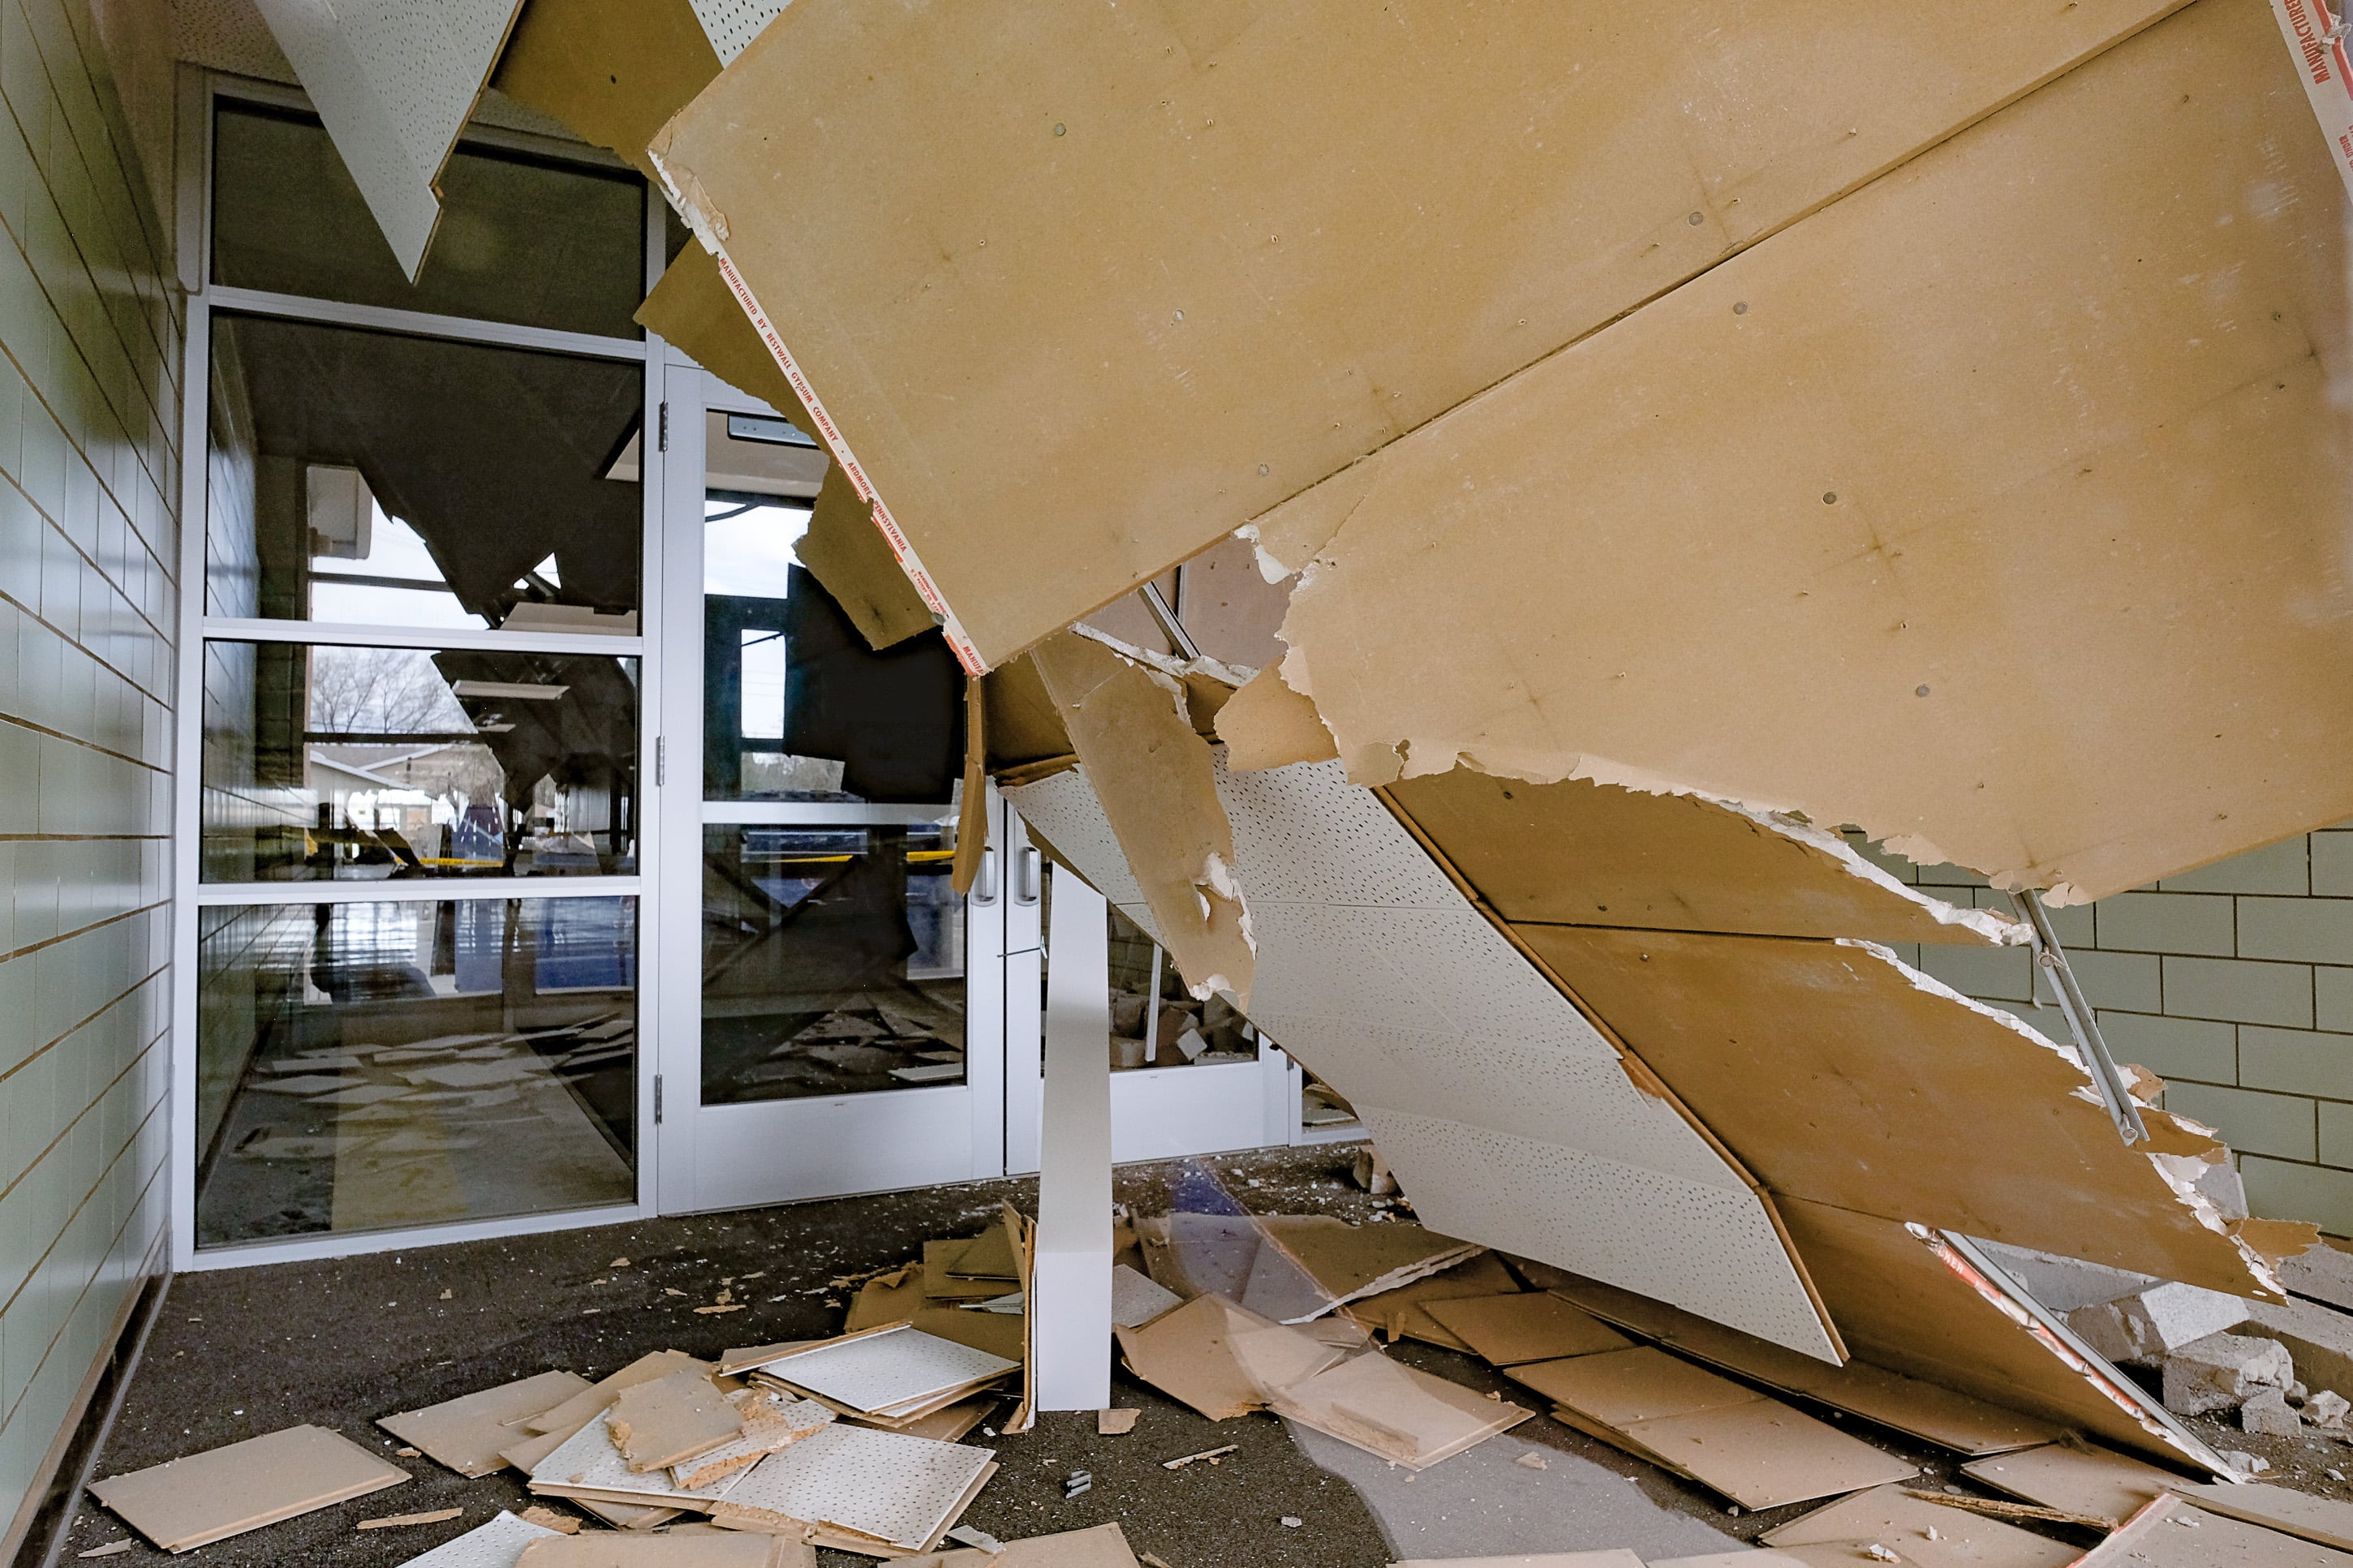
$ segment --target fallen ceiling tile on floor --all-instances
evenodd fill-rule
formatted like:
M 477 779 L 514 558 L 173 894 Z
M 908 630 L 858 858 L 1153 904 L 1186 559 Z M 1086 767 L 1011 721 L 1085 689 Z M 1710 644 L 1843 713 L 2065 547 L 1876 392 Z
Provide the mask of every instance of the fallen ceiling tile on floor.
M 299 1426 L 90 1484 L 90 1493 L 164 1550 L 177 1553 L 408 1481 L 411 1476 L 337 1433 L 314 1426 Z
M 2353 1555 L 2200 1509 L 2168 1492 L 2146 1506 L 2106 1539 L 2076 1560 L 2074 1568 L 2215 1568 L 2221 1563 L 2235 1568 L 2353 1568 Z
M 989 1450 L 838 1423 L 755 1466 L 712 1510 L 715 1521 L 740 1528 L 793 1531 L 817 1543 L 882 1556 L 931 1551 L 997 1468 Z
M 437 1405 L 381 1418 L 377 1424 L 440 1463 L 470 1478 L 485 1475 L 507 1463 L 501 1453 L 529 1436 L 522 1424 L 591 1386 L 588 1380 L 568 1372 L 551 1371 L 493 1388 L 482 1390 Z
M 1774 1547 L 1795 1548 L 1844 1545 L 1860 1559 L 1869 1557 L 1868 1547 L 1878 1544 L 1899 1554 L 1898 1561 L 1930 1568 L 2064 1568 L 2081 1557 L 2080 1548 L 2011 1525 L 1918 1499 L 1898 1486 L 1881 1486 L 1846 1498 L 1768 1531 L 1760 1539 Z
M 1961 1467 L 1963 1473 L 1987 1486 L 2043 1506 L 2121 1523 L 2164 1491 L 2183 1484 L 2183 1477 L 2119 1454 L 2089 1445 L 2056 1443 L 1977 1460 Z
M 1853 1414 L 1966 1455 L 1995 1455 L 2052 1443 L 2061 1428 L 1947 1387 L 1887 1370 L 1858 1357 L 1835 1367 L 1657 1301 L 1528 1261 L 1522 1263 L 1537 1281 L 1602 1319 L 1704 1363 Z

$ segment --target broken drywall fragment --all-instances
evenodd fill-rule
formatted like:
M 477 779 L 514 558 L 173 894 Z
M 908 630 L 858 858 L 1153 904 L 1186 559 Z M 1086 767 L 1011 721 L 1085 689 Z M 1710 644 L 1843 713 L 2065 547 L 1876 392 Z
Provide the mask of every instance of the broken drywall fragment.
M 1474 1353 L 1500 1368 L 1632 1347 L 1633 1342 L 1569 1301 L 1551 1293 L 1528 1293 L 1428 1302 L 1426 1310 L 1433 1320 L 1460 1337 Z
M 501 1452 L 529 1436 L 522 1423 L 591 1386 L 587 1380 L 569 1372 L 552 1371 L 423 1408 L 381 1418 L 377 1424 L 459 1474 L 478 1478 L 503 1466 Z
M 2285 1258 L 2280 1266 L 2280 1275 L 2287 1289 L 2300 1296 L 2312 1298 L 2341 1310 L 2353 1310 L 2353 1253 L 2338 1243 L 2325 1240 L 2299 1254 Z
M 2058 1429 L 2011 1409 L 1994 1405 L 1938 1383 L 1908 1376 L 1859 1358 L 1833 1366 L 1676 1308 L 1525 1259 L 1515 1265 L 1534 1281 L 1600 1318 L 1690 1357 L 1774 1388 L 1799 1394 L 1965 1454 L 1991 1455 L 2046 1444 L 2059 1436 Z
M 1401 1364 L 1375 1351 L 1348 1360 L 1271 1394 L 1270 1407 L 1280 1415 L 1414 1471 L 1428 1468 L 1532 1417 L 1535 1413 L 1509 1402 L 1488 1398 L 1461 1385 Z
M 1228 992 L 1246 1008 L 1255 965 L 1248 910 L 1233 877 L 1234 838 L 1216 790 L 1212 756 L 1187 713 L 1182 684 L 1167 673 L 1082 631 L 1050 638 L 1030 656 L 1056 704 L 1105 816 L 1154 915 L 1156 931 L 1196 996 Z
M 633 1470 L 642 1473 L 672 1467 L 735 1439 L 743 1434 L 744 1420 L 704 1372 L 687 1372 L 628 1387 L 620 1393 L 608 1416 L 615 1442 Z
M 2279 1486 L 2255 1485 L 2190 1484 L 2176 1482 L 2171 1489 L 2203 1511 L 2262 1526 L 2343 1552 L 2353 1552 L 2353 1504 Z
M 1964 1474 L 1992 1488 L 2056 1510 L 2120 1523 L 2168 1488 L 2183 1483 L 2179 1475 L 2089 1444 L 2055 1443 L 2014 1453 L 1977 1459 L 1960 1467 Z
M 1955 1389 L 2086 1434 L 2112 1447 L 2230 1475 L 2230 1463 L 2124 1373 L 2109 1365 L 2012 1279 L 1989 1250 L 1973 1242 L 1800 1199 L 1783 1199 L 1778 1206 L 1829 1312 L 1841 1326 L 1855 1353 L 1880 1366 Z
M 686 1371 L 712 1372 L 714 1368 L 681 1352 L 667 1349 L 642 1357 L 551 1408 L 522 1423 L 525 1429 L 534 1434 L 571 1436 L 612 1405 L 626 1388 Z
M 1324 761 L 1338 756 L 1336 745 L 1318 717 L 1312 699 L 1293 689 L 1283 678 L 1280 666 L 1269 665 L 1245 683 L 1221 709 L 1217 724 L 1219 738 L 1228 745 L 1228 766 L 1238 773 L 1284 766 L 1293 763 Z
M 1124 1358 L 1137 1376 L 1213 1421 L 1230 1419 L 1265 1406 L 1276 1389 L 1298 1383 L 1338 1361 L 1342 1352 L 1302 1331 L 1271 1322 L 1219 1295 L 1202 1295 L 1140 1329 L 1119 1328 L 1113 1331 Z
M 976 1349 L 903 1323 L 845 1335 L 760 1364 L 757 1373 L 850 1414 L 884 1422 L 930 1414 L 1021 1369 L 1020 1362 Z
M 2180 1347 L 2165 1361 L 2163 1373 L 2165 1407 L 2179 1415 L 2200 1415 L 2236 1408 L 2263 1388 L 2284 1391 L 2295 1379 L 2289 1352 L 2275 1342 L 2221 1332 Z
M 1436 1301 L 1519 1293 L 1524 1287 L 1493 1253 L 1483 1253 L 1464 1263 L 1396 1289 L 1363 1297 L 1342 1306 L 1341 1314 L 1368 1331 L 1377 1332 L 1387 1342 L 1409 1338 L 1467 1352 L 1471 1346 L 1431 1316 L 1427 1308 Z
M 410 1476 L 332 1430 L 306 1424 L 92 1483 L 90 1493 L 163 1550 L 179 1552 L 406 1482 Z
M 2288 1533 L 2192 1506 L 2178 1494 L 2168 1492 L 2150 1503 L 2104 1541 L 2076 1560 L 2077 1568 L 2211 1568 L 2218 1563 L 2238 1568 L 2353 1568 L 2353 1555 L 2308 1543 Z M 2268 1491 L 2269 1487 L 2232 1488 L 2236 1490 Z
M 1882 1543 L 1896 1554 L 1882 1560 L 1901 1563 L 1958 1563 L 2000 1564 L 2001 1568 L 2066 1568 L 2081 1554 L 2078 1548 L 1990 1518 L 1978 1517 L 1915 1497 L 1900 1486 L 1883 1485 L 1835 1502 L 1767 1532 L 1760 1539 L 1775 1548 L 1833 1548 L 1820 1552 L 1819 1561 L 1869 1561 L 1868 1544 Z
M 2018 945 L 2029 937 L 2026 924 L 1993 911 L 1959 908 L 1896 880 L 1840 837 L 1781 816 L 1694 795 L 1656 795 L 1580 780 L 1538 784 L 1458 768 L 1391 784 L 1382 793 L 1499 916 L 1515 922 L 1911 942 Z

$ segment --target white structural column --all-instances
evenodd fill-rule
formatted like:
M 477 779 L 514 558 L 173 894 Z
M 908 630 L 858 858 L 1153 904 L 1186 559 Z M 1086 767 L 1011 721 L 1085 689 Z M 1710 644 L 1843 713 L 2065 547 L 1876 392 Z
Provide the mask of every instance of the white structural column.
M 1029 1311 L 1036 1409 L 1086 1410 L 1108 1406 L 1111 1373 L 1112 1233 L 1107 905 L 1102 894 L 1072 875 L 1056 871 L 1050 917 L 1039 1200 Z

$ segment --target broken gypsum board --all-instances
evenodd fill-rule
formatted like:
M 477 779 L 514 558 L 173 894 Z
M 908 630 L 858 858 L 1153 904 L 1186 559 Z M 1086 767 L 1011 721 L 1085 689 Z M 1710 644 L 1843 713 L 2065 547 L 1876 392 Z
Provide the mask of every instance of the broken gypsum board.
M 2196 1465 L 2230 1481 L 2248 1480 L 2154 1397 L 2148 1395 L 2080 1338 L 2059 1316 L 2046 1310 L 1968 1237 L 1910 1224 L 1905 1227 L 1922 1241 L 1943 1264 L 2144 1429 Z

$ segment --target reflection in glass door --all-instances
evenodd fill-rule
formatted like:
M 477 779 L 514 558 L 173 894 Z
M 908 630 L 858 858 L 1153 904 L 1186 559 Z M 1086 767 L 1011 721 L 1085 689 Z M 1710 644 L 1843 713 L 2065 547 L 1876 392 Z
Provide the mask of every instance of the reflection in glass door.
M 673 484 L 666 569 L 679 673 L 663 700 L 670 787 L 700 785 L 692 816 L 666 801 L 664 830 L 700 838 L 696 878 L 674 872 L 663 888 L 680 937 L 665 951 L 673 973 L 691 961 L 698 984 L 672 990 L 661 1048 L 660 1201 L 665 1210 L 704 1209 L 969 1179 L 1003 1170 L 1003 904 L 992 884 L 962 900 L 950 888 L 961 787 L 963 677 L 935 632 L 877 653 L 794 554 L 828 459 L 799 431 L 699 372 L 672 365 L 670 384 L 711 401 L 704 418 L 671 416 L 670 471 L 703 475 L 701 494 Z

